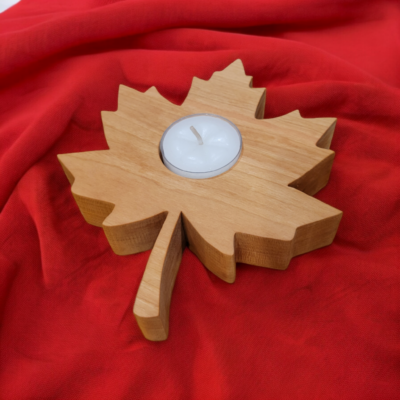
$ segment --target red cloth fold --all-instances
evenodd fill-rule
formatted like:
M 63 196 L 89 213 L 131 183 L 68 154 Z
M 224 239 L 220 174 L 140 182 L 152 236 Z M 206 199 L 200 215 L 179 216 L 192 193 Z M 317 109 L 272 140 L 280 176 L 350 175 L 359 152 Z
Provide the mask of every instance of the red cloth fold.
M 0 15 L 0 399 L 391 399 L 400 398 L 400 138 L 400 6 L 397 1 L 297 0 L 186 2 L 182 0 L 70 1 L 23 0 Z M 56 155 L 62 153 L 107 149 L 99 111 L 117 109 L 117 86 L 124 84 L 142 91 L 154 85 L 170 101 L 180 104 L 189 91 L 193 75 L 205 79 L 240 57 L 248 75 L 254 75 L 254 87 L 267 87 L 266 119 L 298 109 L 304 117 L 338 117 L 338 122 L 331 148 L 337 152 L 329 184 L 315 197 L 345 212 L 336 239 L 331 246 L 294 258 L 286 272 L 239 264 L 236 282 L 230 286 L 208 272 L 189 250 L 185 250 L 171 303 L 170 336 L 166 342 L 155 343 L 144 340 L 132 315 L 132 305 L 150 252 L 123 257 L 113 254 L 101 229 L 88 225 L 80 214 Z

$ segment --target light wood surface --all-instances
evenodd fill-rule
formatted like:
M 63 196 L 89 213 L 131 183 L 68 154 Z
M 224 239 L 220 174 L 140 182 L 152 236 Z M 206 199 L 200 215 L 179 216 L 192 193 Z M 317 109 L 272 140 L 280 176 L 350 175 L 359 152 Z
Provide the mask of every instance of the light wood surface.
M 245 75 L 242 62 L 238 59 L 221 72 L 215 72 L 209 82 L 194 78 L 190 92 L 181 106 L 174 105 L 161 96 L 154 87 L 143 93 L 120 85 L 117 112 L 101 112 L 109 150 L 58 155 L 64 170 L 72 185 L 72 193 L 86 221 L 103 228 L 113 250 L 120 255 L 132 254 L 153 248 L 134 304 L 134 314 L 145 337 L 151 340 L 164 340 L 168 335 L 169 306 L 173 287 L 184 247 L 186 243 L 208 269 L 226 282 L 234 282 L 237 262 L 278 269 L 286 269 L 292 257 L 330 244 L 335 236 L 342 214 L 339 210 L 310 197 L 327 184 L 335 153 L 329 149 L 336 122 L 335 118 L 303 119 L 297 111 L 278 118 L 263 120 L 266 89 L 251 88 L 252 78 Z M 239 161 L 228 171 L 216 177 L 198 180 L 181 177 L 168 170 L 160 160 L 159 145 L 162 134 L 171 123 L 184 116 L 197 113 L 211 113 L 220 115 L 232 121 L 239 129 L 243 138 L 243 150 Z

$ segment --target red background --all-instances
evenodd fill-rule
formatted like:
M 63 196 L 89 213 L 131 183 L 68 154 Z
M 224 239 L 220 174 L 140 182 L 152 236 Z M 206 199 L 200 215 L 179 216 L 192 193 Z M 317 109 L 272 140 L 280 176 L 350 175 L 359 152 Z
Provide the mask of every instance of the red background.
M 8 399 L 400 399 L 400 279 L 399 272 L 400 184 L 400 3 L 396 1 L 325 0 L 211 1 L 158 0 L 110 1 L 100 0 L 24 0 L 0 15 L 0 318 L 0 398 Z M 107 148 L 99 111 L 116 109 L 119 83 L 143 91 L 154 85 L 169 100 L 180 105 L 189 91 L 193 75 L 205 79 L 239 57 L 257 87 L 267 87 L 266 119 L 299 109 L 304 117 L 338 117 L 332 147 L 337 153 L 329 184 L 315 197 L 345 212 L 333 245 L 293 259 L 287 271 L 276 271 L 239 264 L 236 283 L 229 285 L 208 272 L 189 250 L 185 251 L 172 299 L 170 337 L 166 342 L 155 343 L 144 340 L 132 315 L 133 302 L 150 252 L 123 257 L 113 254 L 101 229 L 85 223 L 70 192 L 70 187 L 55 154 Z

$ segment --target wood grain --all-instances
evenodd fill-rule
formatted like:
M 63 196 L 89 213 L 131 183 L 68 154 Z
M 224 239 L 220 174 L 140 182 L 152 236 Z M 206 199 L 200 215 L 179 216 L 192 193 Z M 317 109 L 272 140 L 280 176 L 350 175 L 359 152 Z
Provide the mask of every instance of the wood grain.
M 151 340 L 164 340 L 168 335 L 168 314 L 172 290 L 186 239 L 190 248 L 208 269 L 226 282 L 234 282 L 237 262 L 278 269 L 286 269 L 292 257 L 330 244 L 335 236 L 342 214 L 339 210 L 310 197 L 327 184 L 335 153 L 329 149 L 336 122 L 334 118 L 303 119 L 297 111 L 278 118 L 263 120 L 266 89 L 251 89 L 252 78 L 245 75 L 242 62 L 238 59 L 221 72 L 215 72 L 209 82 L 194 78 L 190 92 L 181 106 L 174 105 L 161 96 L 154 87 L 143 93 L 121 85 L 117 112 L 101 112 L 109 150 L 59 155 L 59 160 L 72 186 L 72 193 L 86 221 L 103 228 L 113 250 L 120 255 L 132 254 L 153 248 L 136 300 L 134 313 L 145 337 Z M 240 158 L 233 168 L 221 175 L 209 179 L 195 180 L 181 177 L 168 170 L 160 160 L 159 145 L 163 132 L 171 123 L 184 116 L 198 113 L 211 113 L 220 115 L 232 121 L 240 130 L 243 140 L 243 150 Z

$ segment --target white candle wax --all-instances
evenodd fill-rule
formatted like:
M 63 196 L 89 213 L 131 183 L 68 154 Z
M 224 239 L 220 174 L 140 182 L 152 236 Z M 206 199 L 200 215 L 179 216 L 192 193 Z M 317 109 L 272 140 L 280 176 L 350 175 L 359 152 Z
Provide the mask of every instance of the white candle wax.
M 201 179 L 210 178 L 219 175 L 228 170 L 238 161 L 242 147 L 242 138 L 238 129 L 233 123 L 226 119 L 217 115 L 211 114 L 194 114 L 181 118 L 170 125 L 164 133 L 160 143 L 160 149 L 164 165 L 173 172 L 181 176 L 194 179 Z

